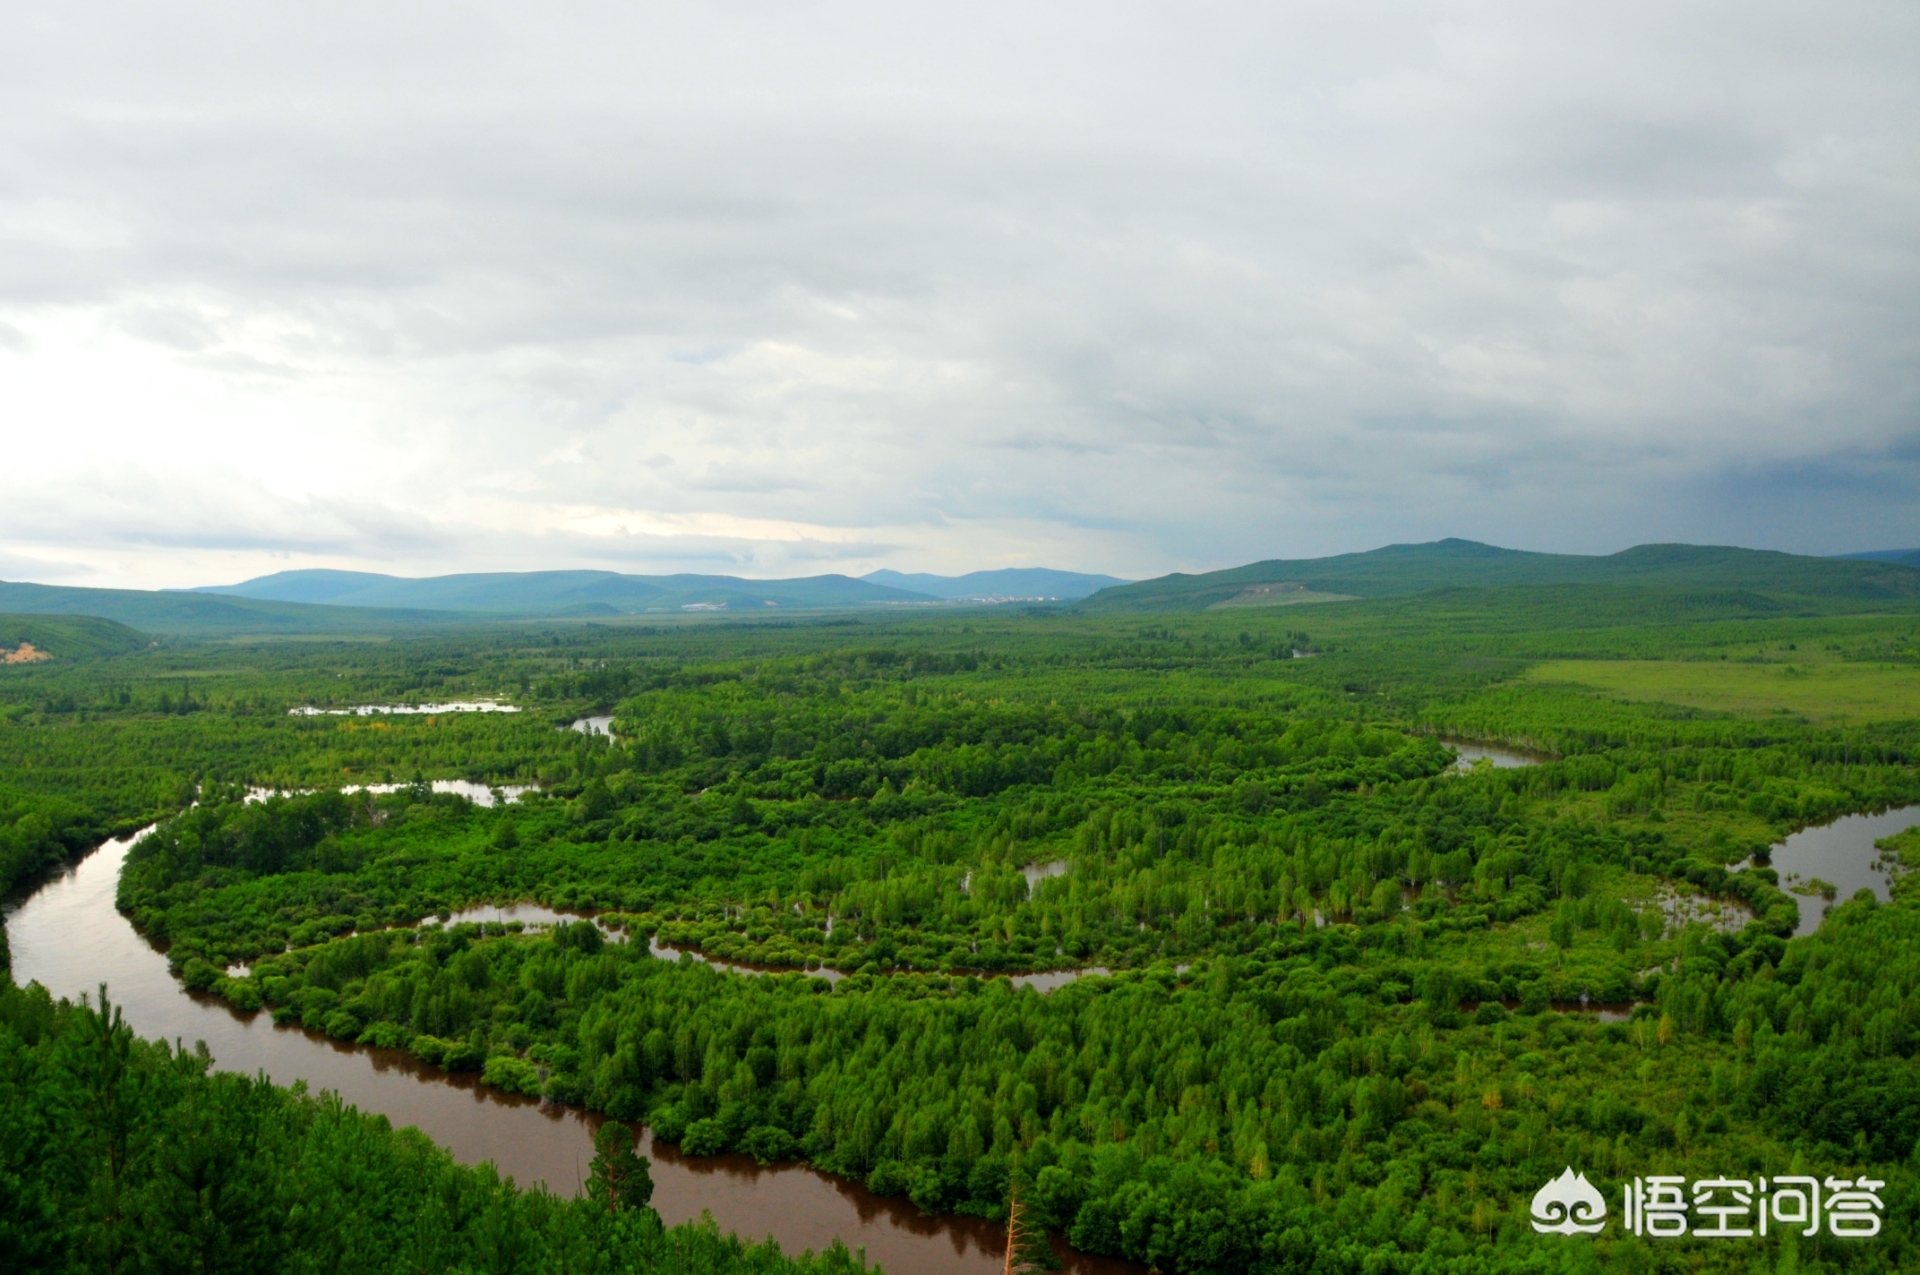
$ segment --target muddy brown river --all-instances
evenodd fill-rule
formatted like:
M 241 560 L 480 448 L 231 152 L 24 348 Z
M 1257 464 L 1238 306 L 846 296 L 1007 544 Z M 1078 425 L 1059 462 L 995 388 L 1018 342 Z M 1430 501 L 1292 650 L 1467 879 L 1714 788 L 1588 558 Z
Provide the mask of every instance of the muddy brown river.
M 164 959 L 113 906 L 117 877 L 130 840 L 113 840 L 4 909 L 16 982 L 38 981 L 57 997 L 94 996 L 102 983 L 138 1034 L 191 1044 L 203 1039 L 222 1070 L 265 1073 L 281 1085 L 304 1079 L 313 1090 L 329 1089 L 365 1111 L 385 1114 L 397 1125 L 415 1125 L 464 1162 L 491 1161 L 522 1184 L 542 1182 L 557 1193 L 576 1194 L 584 1181 L 597 1119 L 582 1111 L 490 1090 L 471 1077 L 451 1077 L 403 1053 L 350 1045 L 290 1026 L 276 1026 L 267 1014 L 242 1015 L 214 998 L 190 994 L 169 972 Z M 641 1151 L 651 1157 L 655 1207 L 669 1224 L 710 1214 L 722 1228 L 755 1239 L 773 1236 L 788 1252 L 823 1248 L 837 1236 L 895 1275 L 985 1275 L 1000 1269 L 1005 1247 L 1000 1229 L 980 1219 L 928 1217 L 906 1201 L 875 1196 L 859 1184 L 796 1165 L 763 1168 L 742 1155 L 691 1159 L 643 1134 Z M 1138 1275 L 1144 1268 L 1116 1260 L 1092 1257 L 1055 1245 L 1068 1270 L 1081 1275 Z

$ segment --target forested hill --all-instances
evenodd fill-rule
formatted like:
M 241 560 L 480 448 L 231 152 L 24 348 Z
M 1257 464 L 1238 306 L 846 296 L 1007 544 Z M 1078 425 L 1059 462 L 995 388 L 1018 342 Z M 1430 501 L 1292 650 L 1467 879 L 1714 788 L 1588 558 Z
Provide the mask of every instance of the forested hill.
M 470 622 L 471 617 L 444 612 L 308 605 L 186 593 L 51 586 L 42 584 L 0 582 L 0 613 L 39 617 L 89 617 L 159 635 L 217 637 L 245 634 L 328 634 L 390 632 L 452 622 Z
M 18 664 L 74 660 L 126 653 L 146 646 L 150 640 L 145 634 L 114 621 L 88 616 L 58 617 L 0 614 L 0 661 Z
M 751 580 L 734 577 L 684 574 L 646 577 L 605 571 L 556 571 L 475 573 L 419 578 L 330 570 L 297 570 L 277 573 L 229 586 L 206 587 L 193 592 L 279 602 L 386 608 L 420 608 L 521 616 L 581 616 L 712 610 L 761 612 L 779 608 L 814 609 L 937 600 L 932 595 L 835 574 L 784 580 Z
M 1813 557 L 1721 546 L 1642 545 L 1606 557 L 1517 551 L 1455 538 L 1424 544 L 1389 546 L 1368 552 L 1305 560 L 1272 560 L 1200 575 L 1177 574 L 1100 591 L 1081 605 L 1089 612 L 1191 611 L 1416 594 L 1444 588 L 1591 584 L 1624 585 L 1689 591 L 1736 590 L 1812 599 L 1896 602 L 1920 599 L 1920 570 L 1899 563 Z
M 868 582 L 922 593 L 948 600 L 1045 599 L 1082 599 L 1100 590 L 1129 583 L 1116 577 L 1040 568 L 1013 568 L 977 571 L 958 576 L 944 576 L 879 569 L 860 578 Z
M 1841 555 L 1845 559 L 1891 563 L 1920 568 L 1920 548 L 1913 549 L 1874 551 Z

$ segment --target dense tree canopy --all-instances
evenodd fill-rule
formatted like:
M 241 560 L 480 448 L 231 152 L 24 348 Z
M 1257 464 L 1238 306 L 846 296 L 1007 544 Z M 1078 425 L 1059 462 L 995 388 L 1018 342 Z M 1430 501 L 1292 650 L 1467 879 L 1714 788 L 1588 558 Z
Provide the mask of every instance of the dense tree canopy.
M 1543 659 L 1735 662 L 1793 691 L 1805 661 L 1902 673 L 1920 661 L 1911 617 L 1790 616 L 1742 599 L 1522 590 L 1316 609 L 1310 637 L 1296 609 L 1134 621 L 984 615 L 935 621 L 584 631 L 252 657 L 219 674 L 192 651 L 161 653 L 200 679 L 193 710 L 159 712 L 129 673 L 25 675 L 0 750 L 80 778 L 80 828 L 176 807 L 128 856 L 119 902 L 191 986 L 341 1039 L 400 1049 L 498 1087 L 642 1121 L 687 1153 L 804 1159 L 934 1210 L 1003 1216 L 1011 1193 L 1074 1245 L 1179 1272 L 1749 1269 L 1898 1269 L 1911 1265 L 1920 1124 L 1920 901 L 1847 901 L 1809 938 L 1764 851 L 1787 831 L 1832 815 L 1920 800 L 1920 713 L 1857 719 L 1812 700 L 1800 714 L 1712 711 L 1528 677 Z M 1533 1191 L 1571 1164 L 1616 1188 L 1634 1175 L 1816 1172 L 1886 1180 L 1886 1229 L 1871 1244 L 1775 1235 L 1751 1246 L 1536 1236 L 1526 1212 Z M 287 701 L 501 691 L 528 712 L 440 719 L 285 718 Z M 487 807 L 412 784 L 380 797 L 335 788 L 385 776 L 543 782 L 521 801 Z M 593 918 L 551 928 L 451 923 L 463 907 L 525 899 Z M 1536 749 L 1536 765 L 1458 767 L 1447 736 Z M 558 729 L 594 708 L 614 711 L 614 740 Z M 640 1189 L 630 1169 L 610 1166 L 599 1203 Z M 199 799 L 190 810 L 152 777 L 164 768 Z M 249 799 L 258 784 L 316 791 Z

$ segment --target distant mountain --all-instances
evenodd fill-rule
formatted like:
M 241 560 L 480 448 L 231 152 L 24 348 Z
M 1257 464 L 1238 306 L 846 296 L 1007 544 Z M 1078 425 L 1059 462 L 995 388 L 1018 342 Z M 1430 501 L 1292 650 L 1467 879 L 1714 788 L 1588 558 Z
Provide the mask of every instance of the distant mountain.
M 1810 557 L 1721 546 L 1644 545 L 1606 556 L 1550 554 L 1511 550 L 1456 538 L 1424 544 L 1394 545 L 1367 552 L 1304 560 L 1273 560 L 1206 574 L 1178 574 L 1104 590 L 1080 604 L 1089 612 L 1190 611 L 1251 606 L 1269 606 L 1413 594 L 1451 587 L 1588 584 L 1630 585 L 1671 590 L 1734 589 L 1807 598 L 1894 601 L 1920 599 L 1920 570 L 1894 563 Z
M 124 653 L 145 647 L 152 640 L 145 634 L 113 621 L 89 616 L 0 615 L 0 664 L 35 664 L 43 662 L 62 662 Z
M 247 634 L 336 634 L 392 631 L 427 624 L 468 622 L 470 617 L 439 612 L 319 606 L 239 598 L 223 598 L 188 592 L 162 592 L 68 587 L 0 582 L 0 612 L 41 616 L 96 616 L 154 634 L 213 637 Z
M 320 569 L 281 572 L 230 586 L 207 586 L 185 591 L 200 593 L 215 593 L 263 600 L 315 604 L 337 604 L 349 595 L 392 581 L 393 577 L 373 573 Z
M 1838 556 L 1846 559 L 1884 562 L 1920 568 L 1920 549 L 1908 549 L 1904 550 L 1887 550 L 1855 553 Z
M 1078 600 L 1105 588 L 1129 583 L 1115 577 L 1038 568 L 1016 568 L 973 572 L 955 577 L 881 570 L 860 577 L 866 582 L 911 591 L 946 600 L 1028 600 L 1043 599 Z
M 297 570 L 261 577 L 235 585 L 203 587 L 193 593 L 270 601 L 380 608 L 412 608 L 506 616 L 572 616 L 713 611 L 762 611 L 781 608 L 810 609 L 937 601 L 934 596 L 835 574 L 784 580 L 751 580 L 728 576 L 690 575 L 642 576 L 603 571 L 555 571 L 461 574 L 420 578 L 330 570 Z

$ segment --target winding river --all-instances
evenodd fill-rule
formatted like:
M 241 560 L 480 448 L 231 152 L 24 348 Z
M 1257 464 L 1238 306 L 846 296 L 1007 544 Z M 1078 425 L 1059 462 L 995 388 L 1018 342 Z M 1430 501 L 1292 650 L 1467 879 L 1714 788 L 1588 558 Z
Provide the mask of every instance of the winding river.
M 138 1034 L 186 1043 L 204 1039 L 221 1069 L 265 1073 L 282 1085 L 304 1079 L 313 1090 L 334 1089 L 345 1101 L 424 1131 L 464 1162 L 490 1160 L 521 1183 L 544 1182 L 557 1193 L 576 1194 L 584 1181 L 597 1118 L 576 1109 L 493 1091 L 469 1076 L 450 1076 L 401 1052 L 350 1045 L 292 1026 L 276 1026 L 265 1012 L 244 1016 L 215 998 L 189 993 L 167 970 L 166 961 L 113 906 L 118 873 L 131 839 L 110 840 L 79 862 L 3 908 L 16 982 L 38 981 L 56 996 L 95 995 L 103 982 Z M 793 1164 L 763 1168 L 745 1156 L 684 1158 L 671 1146 L 656 1144 L 644 1133 L 640 1151 L 653 1159 L 654 1205 L 669 1224 L 710 1213 L 721 1227 L 750 1238 L 773 1237 L 789 1252 L 823 1248 L 837 1236 L 895 1275 L 989 1275 L 1003 1264 L 1004 1247 L 1001 1229 L 981 1219 L 925 1216 L 908 1201 L 875 1196 L 859 1184 Z M 1143 1267 L 1082 1254 L 1055 1244 L 1068 1270 L 1079 1275 L 1137 1275 Z
M 130 839 L 114 839 L 3 908 L 17 982 L 38 981 L 59 997 L 95 993 L 102 982 L 139 1034 L 187 1043 L 204 1039 L 222 1069 L 265 1072 L 280 1084 L 301 1080 L 402 1125 L 415 1125 L 466 1162 L 489 1159 L 521 1183 L 540 1182 L 569 1195 L 582 1188 L 597 1118 L 578 1110 L 496 1092 L 469 1076 L 450 1076 L 401 1052 L 354 1046 L 291 1026 L 275 1026 L 267 1014 L 242 1015 L 214 997 L 191 994 L 169 973 L 165 959 L 114 909 L 115 886 Z M 906 1201 L 875 1196 L 859 1184 L 796 1165 L 762 1167 L 743 1156 L 689 1158 L 643 1134 L 642 1152 L 652 1157 L 656 1208 L 671 1223 L 710 1213 L 722 1228 L 750 1237 L 773 1236 L 789 1251 L 824 1248 L 836 1235 L 896 1275 L 986 1275 L 999 1269 L 1004 1249 L 999 1228 L 975 1218 L 928 1218 Z M 1884 899 L 1888 889 L 1873 842 L 1920 822 L 1920 805 L 1850 817 L 1794 834 L 1771 852 L 1780 875 L 1832 881 L 1841 900 L 1865 886 Z M 1057 1248 L 1075 1275 L 1137 1275 L 1141 1267 Z M 533 904 L 474 910 L 460 919 L 547 921 L 558 916 Z M 1817 927 L 1825 911 L 1819 899 L 1802 899 L 1802 934 Z M 1044 991 L 1078 974 L 1066 971 L 1027 977 Z M 1044 877 L 1063 869 L 1050 864 L 1030 871 Z

